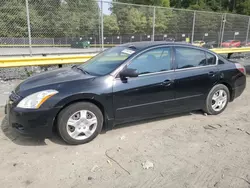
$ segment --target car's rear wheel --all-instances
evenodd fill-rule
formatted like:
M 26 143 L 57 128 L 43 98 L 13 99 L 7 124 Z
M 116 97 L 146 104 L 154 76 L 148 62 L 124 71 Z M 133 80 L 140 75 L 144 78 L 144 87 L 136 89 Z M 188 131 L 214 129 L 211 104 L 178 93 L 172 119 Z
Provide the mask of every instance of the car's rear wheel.
M 88 142 L 92 140 L 101 132 L 103 123 L 103 116 L 101 110 L 95 105 L 91 103 L 87 102 L 79 102 L 71 105 L 62 110 L 59 114 L 57 123 L 58 131 L 63 140 L 69 144 L 83 144 Z
M 217 84 L 219 85 L 214 86 L 210 91 L 207 97 L 204 111 L 208 114 L 211 115 L 215 115 L 219 114 L 224 111 L 227 106 L 228 102 L 229 102 L 230 94 L 228 89 L 225 85 L 221 84 Z

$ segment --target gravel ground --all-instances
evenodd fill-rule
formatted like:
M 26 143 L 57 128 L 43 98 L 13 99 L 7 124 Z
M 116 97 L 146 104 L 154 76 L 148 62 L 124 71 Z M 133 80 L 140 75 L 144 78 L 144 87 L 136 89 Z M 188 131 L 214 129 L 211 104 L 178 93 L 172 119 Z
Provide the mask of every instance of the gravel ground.
M 7 126 L 2 107 L 0 111 L 1 130 L 0 135 L 0 182 L 3 188 L 29 187 L 34 188 L 52 187 L 69 188 L 95 187 L 112 188 L 129 188 L 136 187 L 147 188 L 151 187 L 178 188 L 245 188 L 250 187 L 250 118 L 250 88 L 246 87 L 244 94 L 231 103 L 222 114 L 215 116 L 206 116 L 200 112 L 196 112 L 127 124 L 121 126 L 116 129 L 100 135 L 93 141 L 85 145 L 73 146 L 66 145 L 57 135 L 50 139 L 41 140 L 23 137 L 15 133 Z M 250 83 L 250 78 L 247 78 L 248 86 Z
M 0 80 L 0 107 L 3 107 L 6 103 L 11 92 L 21 81 L 22 80 L 14 80 L 6 81 Z

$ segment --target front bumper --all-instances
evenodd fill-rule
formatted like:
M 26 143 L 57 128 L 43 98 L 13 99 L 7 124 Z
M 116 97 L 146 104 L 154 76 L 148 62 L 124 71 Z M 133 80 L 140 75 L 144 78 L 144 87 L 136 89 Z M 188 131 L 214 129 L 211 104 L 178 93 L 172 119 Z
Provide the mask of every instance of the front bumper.
M 6 110 L 7 118 L 9 125 L 10 126 L 15 130 L 20 133 L 24 135 L 30 136 L 41 137 L 46 138 L 51 136 L 52 134 L 52 130 L 54 122 L 56 116 L 59 111 L 60 110 L 55 108 L 51 109 L 26 109 L 18 108 L 14 105 L 9 103 L 6 106 Z

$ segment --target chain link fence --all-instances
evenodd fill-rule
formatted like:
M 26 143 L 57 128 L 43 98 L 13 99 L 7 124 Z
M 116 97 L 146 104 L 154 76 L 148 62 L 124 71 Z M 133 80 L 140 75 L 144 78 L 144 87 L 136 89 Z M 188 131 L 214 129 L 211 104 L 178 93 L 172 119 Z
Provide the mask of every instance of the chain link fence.
M 71 53 L 90 53 L 102 50 L 105 48 L 124 43 L 140 41 L 159 41 L 170 40 L 190 42 L 204 41 L 206 43 L 213 43 L 213 47 L 222 47 L 221 45 L 224 41 L 235 40 L 240 42 L 240 46 L 250 45 L 249 36 L 249 31 L 250 17 L 242 15 L 178 9 L 150 6 L 121 3 L 114 1 L 72 0 L 4 0 L 0 2 L 0 56 L 19 55 L 29 55 Z M 87 45 L 73 45 L 87 42 Z

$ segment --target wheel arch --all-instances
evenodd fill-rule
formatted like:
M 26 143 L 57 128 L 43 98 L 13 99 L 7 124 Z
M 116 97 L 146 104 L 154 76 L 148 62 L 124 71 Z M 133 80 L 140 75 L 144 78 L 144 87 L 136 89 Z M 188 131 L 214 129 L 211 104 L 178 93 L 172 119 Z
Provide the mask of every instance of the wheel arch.
M 52 128 L 54 130 L 56 129 L 57 121 L 58 116 L 62 110 L 71 105 L 75 103 L 82 102 L 87 102 L 91 103 L 95 105 L 101 110 L 103 117 L 104 120 L 103 129 L 106 129 L 106 123 L 105 123 L 107 119 L 107 113 L 104 107 L 104 104 L 95 97 L 93 96 L 91 97 L 84 96 L 80 97 L 72 97 L 64 99 L 61 101 L 60 102 L 60 109 L 57 113 L 53 121 Z
M 217 84 L 222 84 L 226 86 L 228 88 L 230 96 L 230 101 L 229 99 L 230 102 L 234 100 L 233 91 L 231 84 L 228 83 L 224 81 L 221 82 Z

